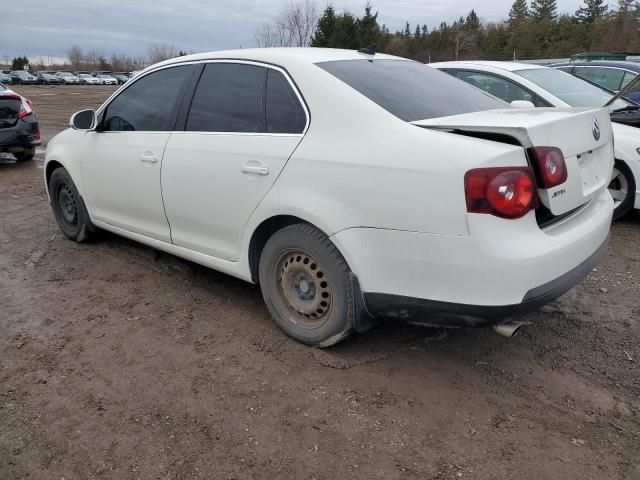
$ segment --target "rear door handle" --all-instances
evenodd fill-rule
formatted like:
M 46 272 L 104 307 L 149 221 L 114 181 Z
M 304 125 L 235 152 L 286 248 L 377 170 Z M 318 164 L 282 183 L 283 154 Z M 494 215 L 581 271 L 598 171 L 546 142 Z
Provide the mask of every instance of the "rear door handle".
M 145 163 L 149 163 L 153 164 L 158 163 L 159 159 L 151 152 L 146 152 L 141 155 L 140 160 Z
M 242 167 L 242 172 L 250 174 L 267 175 L 269 174 L 269 170 L 267 167 L 263 166 L 255 165 L 251 165 L 247 164 Z

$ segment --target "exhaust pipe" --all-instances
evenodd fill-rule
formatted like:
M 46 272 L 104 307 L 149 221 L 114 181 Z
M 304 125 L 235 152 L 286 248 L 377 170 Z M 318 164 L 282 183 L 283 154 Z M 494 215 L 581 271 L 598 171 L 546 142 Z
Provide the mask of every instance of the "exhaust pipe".
M 494 332 L 499 335 L 508 338 L 512 338 L 516 336 L 524 325 L 523 323 L 517 322 L 509 322 L 504 324 L 494 325 L 493 328 Z

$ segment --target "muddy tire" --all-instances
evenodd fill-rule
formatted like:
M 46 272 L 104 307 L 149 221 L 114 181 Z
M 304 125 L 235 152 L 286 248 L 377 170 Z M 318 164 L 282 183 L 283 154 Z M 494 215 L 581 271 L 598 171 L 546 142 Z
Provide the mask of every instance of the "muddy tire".
M 281 229 L 269 238 L 261 254 L 259 265 L 259 280 L 264 300 L 273 319 L 289 336 L 305 344 L 321 347 L 331 346 L 347 337 L 353 329 L 355 312 L 354 289 L 350 270 L 345 260 L 330 239 L 316 228 L 307 224 L 296 224 Z
M 88 240 L 97 232 L 97 228 L 93 225 L 89 217 L 85 204 L 68 172 L 63 168 L 58 168 L 53 173 L 50 179 L 49 188 L 52 209 L 57 223 L 62 232 L 70 239 L 77 242 L 83 242 Z

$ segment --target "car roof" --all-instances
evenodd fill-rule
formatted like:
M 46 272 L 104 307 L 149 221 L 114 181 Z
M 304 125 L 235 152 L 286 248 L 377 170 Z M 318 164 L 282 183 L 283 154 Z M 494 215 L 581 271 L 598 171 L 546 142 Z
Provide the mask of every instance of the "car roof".
M 603 66 L 623 69 L 630 70 L 640 73 L 640 63 L 624 61 L 590 61 L 586 62 L 568 62 L 556 63 L 549 65 L 550 67 L 571 66 Z
M 360 53 L 355 50 L 305 47 L 279 47 L 275 48 L 258 48 L 215 51 L 178 57 L 156 64 L 149 68 L 192 61 L 197 61 L 223 59 L 230 59 L 274 63 L 283 66 L 291 65 L 312 64 L 328 61 L 365 59 L 385 59 L 410 60 L 390 55 L 376 53 L 374 57 Z
M 439 62 L 427 64 L 430 66 L 437 68 L 458 68 L 486 67 L 491 67 L 508 71 L 516 71 L 530 69 L 535 69 L 546 68 L 548 67 L 535 64 L 500 61 L 487 61 L 476 60 L 472 61 L 461 61 Z

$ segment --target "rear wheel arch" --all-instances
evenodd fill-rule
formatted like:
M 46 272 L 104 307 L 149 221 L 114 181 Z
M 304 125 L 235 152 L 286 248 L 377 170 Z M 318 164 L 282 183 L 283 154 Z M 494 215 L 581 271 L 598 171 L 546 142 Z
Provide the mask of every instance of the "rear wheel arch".
M 298 216 L 281 214 L 275 215 L 264 220 L 254 229 L 249 243 L 248 256 L 249 267 L 252 281 L 257 284 L 259 283 L 259 264 L 262 252 L 269 238 L 278 231 L 288 226 L 296 224 L 306 224 L 315 228 L 329 237 L 331 236 L 312 222 Z M 334 242 L 335 247 L 345 259 L 348 265 L 347 257 Z

